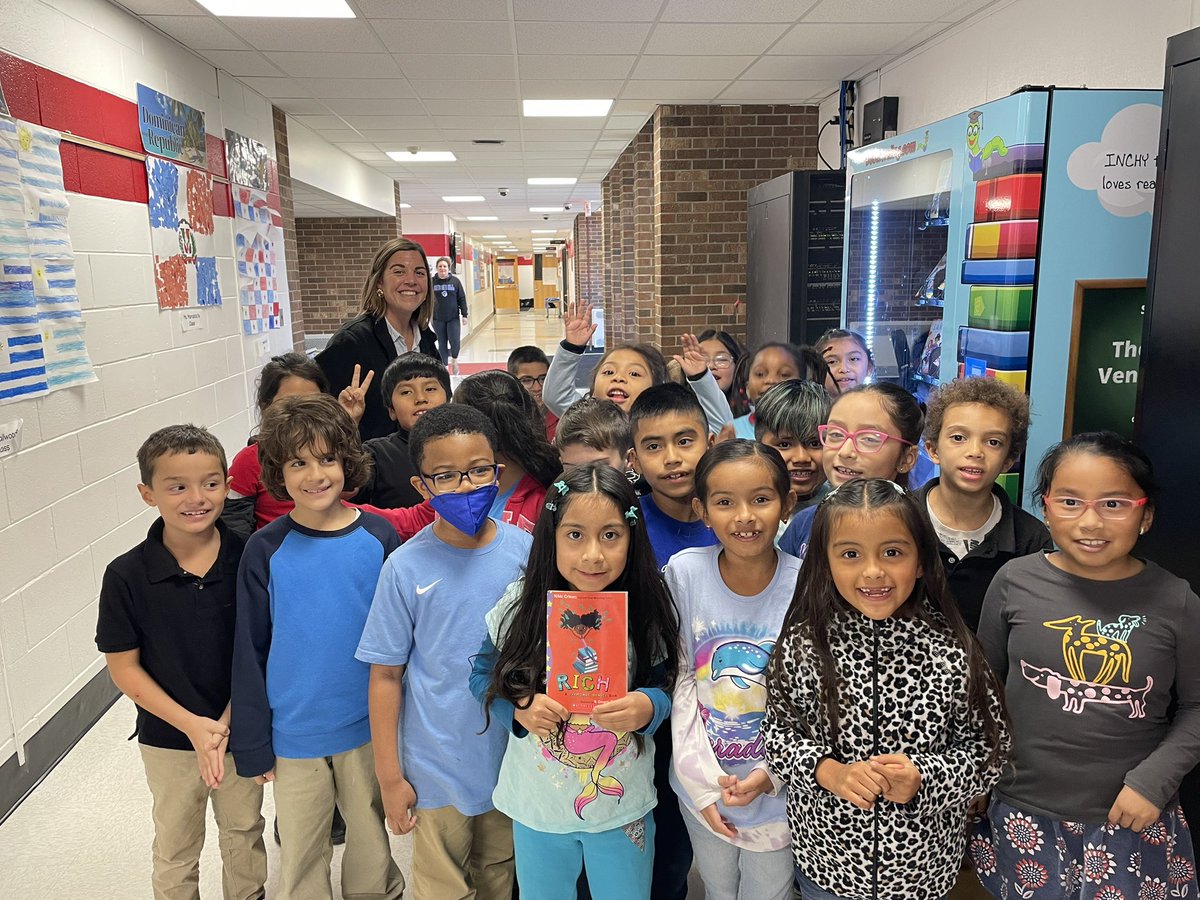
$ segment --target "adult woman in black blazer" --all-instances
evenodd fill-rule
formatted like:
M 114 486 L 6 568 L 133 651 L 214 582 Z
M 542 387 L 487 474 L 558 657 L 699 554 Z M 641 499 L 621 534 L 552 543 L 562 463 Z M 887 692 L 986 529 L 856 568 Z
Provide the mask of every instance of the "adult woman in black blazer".
M 402 237 L 387 242 L 377 251 L 363 286 L 361 312 L 338 330 L 315 360 L 329 379 L 331 392 L 335 397 L 353 381 L 355 364 L 360 366 L 363 379 L 370 370 L 375 372 L 374 388 L 367 391 L 365 412 L 359 424 L 362 439 L 385 436 L 395 430 L 395 423 L 389 416 L 379 387 L 384 369 L 401 352 L 417 350 L 438 360 L 435 335 L 429 326 L 434 305 L 427 256 L 419 244 Z

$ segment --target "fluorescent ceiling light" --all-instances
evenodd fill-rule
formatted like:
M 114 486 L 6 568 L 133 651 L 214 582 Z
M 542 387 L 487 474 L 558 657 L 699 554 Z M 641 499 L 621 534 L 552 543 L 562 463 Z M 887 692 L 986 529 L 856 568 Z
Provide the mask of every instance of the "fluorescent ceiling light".
M 539 207 L 530 207 L 529 212 L 564 212 L 563 207 L 561 206 Z
M 456 155 L 450 151 L 387 151 L 386 155 L 393 160 L 401 163 L 422 162 L 456 162 Z
M 355 18 L 354 13 L 344 0 L 259 0 L 253 3 L 247 3 L 242 0 L 199 0 L 201 5 L 217 16 L 228 17 L 246 16 L 300 18 Z
M 485 198 L 481 195 L 463 195 L 459 196 L 443 196 L 442 198 L 445 202 L 452 203 L 483 202 Z
M 527 185 L 573 185 L 577 183 L 577 178 L 571 177 L 532 177 L 527 179 Z
M 498 221 L 498 216 L 467 216 L 467 221 Z
M 614 101 L 609 99 L 537 100 L 523 100 L 523 114 L 528 117 L 603 117 L 607 115 Z
M 501 234 L 494 234 L 490 235 L 482 235 L 482 238 L 491 240 L 494 239 L 507 239 L 507 235 Z
M 400 208 L 403 209 L 411 208 L 411 204 L 402 202 L 400 205 Z
M 556 234 L 558 231 L 558 229 L 534 229 L 536 230 L 531 230 L 530 234 Z

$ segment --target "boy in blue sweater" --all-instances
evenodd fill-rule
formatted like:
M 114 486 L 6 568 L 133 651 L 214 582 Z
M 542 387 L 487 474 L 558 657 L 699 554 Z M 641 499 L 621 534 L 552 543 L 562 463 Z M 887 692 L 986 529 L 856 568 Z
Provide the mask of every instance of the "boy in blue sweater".
M 397 900 L 405 890 L 403 878 L 391 855 L 379 788 L 374 776 L 367 698 L 369 666 L 353 658 L 381 568 L 400 541 L 387 521 L 344 504 L 341 494 L 362 484 L 370 465 L 353 421 L 331 396 L 319 395 L 281 399 L 265 411 L 258 446 L 264 486 L 279 499 L 291 498 L 295 510 L 254 533 L 246 545 L 238 575 L 238 604 L 233 664 L 231 748 L 239 775 L 273 782 L 281 845 L 281 897 L 330 898 L 331 822 L 335 801 L 348 824 L 341 879 L 343 896 L 367 896 Z
M 498 434 L 492 420 L 471 406 L 454 403 L 428 411 L 413 427 L 409 445 L 416 474 L 412 482 L 440 516 L 391 556 L 384 566 L 356 656 L 370 665 L 370 719 L 376 767 L 389 826 L 398 834 L 414 830 L 412 884 L 415 897 L 510 900 L 514 875 L 512 822 L 491 803 L 508 734 L 497 722 L 489 728 L 482 709 L 468 690 L 473 658 L 487 633 L 485 615 L 524 570 L 533 538 L 527 532 L 488 518 L 503 467 L 494 462 Z

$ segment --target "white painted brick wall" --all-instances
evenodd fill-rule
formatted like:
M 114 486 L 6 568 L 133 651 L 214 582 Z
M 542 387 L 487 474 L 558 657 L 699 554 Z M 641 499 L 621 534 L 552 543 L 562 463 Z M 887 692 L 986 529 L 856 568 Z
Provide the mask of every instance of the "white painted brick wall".
M 230 220 L 217 218 L 214 236 L 224 306 L 202 310 L 204 328 L 183 334 L 178 311 L 159 311 L 154 293 L 147 212 L 143 205 L 72 194 L 70 224 L 89 349 L 99 382 L 0 407 L 0 422 L 23 418 L 23 451 L 0 462 L 0 761 L 4 762 L 103 666 L 94 644 L 98 590 L 107 563 L 143 539 L 156 514 L 137 495 L 136 448 L 153 429 L 183 421 L 206 425 L 223 441 L 230 459 L 244 444 L 252 426 L 248 391 L 264 358 L 259 339 L 241 336 Z M 0 0 L 0 49 L 133 101 L 139 80 L 205 111 L 207 129 L 223 139 L 226 125 L 274 148 L 270 103 L 105 0 Z M 269 335 L 267 355 L 290 350 L 290 333 L 282 330 Z

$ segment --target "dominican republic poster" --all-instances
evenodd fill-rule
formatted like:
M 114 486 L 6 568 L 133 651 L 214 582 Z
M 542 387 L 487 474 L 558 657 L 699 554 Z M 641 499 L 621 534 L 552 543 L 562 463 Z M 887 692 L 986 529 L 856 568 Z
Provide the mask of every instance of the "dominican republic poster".
M 221 305 L 221 298 L 216 265 L 213 231 L 212 178 L 207 172 L 175 164 L 167 160 L 149 156 L 145 159 L 148 184 L 148 206 L 152 242 L 154 277 L 160 309 Z
M 627 694 L 628 668 L 627 594 L 623 592 L 587 592 L 549 591 L 547 597 L 547 696 L 564 705 L 570 713 L 590 714 L 595 705 L 622 698 Z

